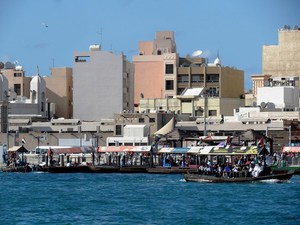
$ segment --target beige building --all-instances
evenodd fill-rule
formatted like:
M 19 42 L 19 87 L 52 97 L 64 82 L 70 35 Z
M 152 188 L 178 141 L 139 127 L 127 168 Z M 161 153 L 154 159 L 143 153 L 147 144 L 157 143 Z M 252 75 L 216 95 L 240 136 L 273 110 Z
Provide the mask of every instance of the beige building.
M 11 95 L 14 91 L 15 92 L 15 96 L 10 96 L 12 97 L 11 99 L 15 98 L 19 96 L 20 97 L 25 96 L 26 98 L 30 98 L 30 83 L 32 78 L 30 77 L 26 77 L 25 74 L 25 70 L 20 66 L 16 66 L 12 64 L 13 66 L 6 68 L 2 69 L 1 72 L 7 79 L 8 81 L 10 91 Z
M 69 68 L 66 67 L 62 68 L 52 68 L 51 71 L 51 76 L 49 77 L 44 77 L 44 79 L 46 83 L 46 95 L 48 99 L 48 102 L 55 103 L 55 106 L 50 106 L 50 108 L 55 107 L 53 110 L 56 117 L 62 117 L 67 119 L 73 117 L 73 104 L 72 106 L 73 98 L 73 87 L 72 72 L 72 68 Z
M 177 67 L 179 58 L 176 52 L 176 46 L 174 38 L 174 32 L 170 31 L 161 31 L 156 33 L 156 37 L 154 41 L 140 42 L 139 45 L 139 56 L 133 56 L 133 63 L 135 67 L 134 88 L 134 102 L 136 106 L 139 103 L 140 99 L 147 98 L 164 98 L 173 97 L 176 93 L 176 79 Z
M 267 46 L 267 45 L 263 46 L 263 63 L 262 67 L 263 69 L 262 74 L 270 74 L 274 77 L 279 76 L 300 76 L 300 30 L 296 25 L 293 29 L 288 26 L 286 26 L 278 31 L 278 45 L 271 45 Z
M 266 85 L 268 85 L 269 81 L 278 78 L 282 80 L 286 79 L 286 77 L 300 77 L 300 29 L 296 26 L 292 29 L 288 26 L 286 26 L 278 31 L 278 45 L 264 45 L 262 51 L 262 68 L 263 70 L 261 75 L 257 74 L 253 75 L 252 76 L 253 91 L 254 101 L 257 96 L 257 89 Z

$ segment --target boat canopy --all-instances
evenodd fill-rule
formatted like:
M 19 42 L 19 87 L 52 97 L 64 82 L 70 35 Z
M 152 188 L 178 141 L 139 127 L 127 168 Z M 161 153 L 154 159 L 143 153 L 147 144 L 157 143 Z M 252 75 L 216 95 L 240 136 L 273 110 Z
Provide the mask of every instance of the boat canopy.
M 15 152 L 22 153 L 26 153 L 29 151 L 23 146 L 14 146 L 10 148 L 9 147 L 8 152 Z
M 233 147 L 229 146 L 225 147 L 215 146 L 199 146 L 195 147 L 177 148 L 160 148 L 159 153 L 181 154 L 185 154 L 186 153 L 190 154 L 205 155 L 254 155 L 258 154 L 258 150 L 256 146 L 252 146 L 246 147 L 247 146 L 237 147 Z
M 296 153 L 300 153 L 300 146 L 286 146 L 284 147 L 283 148 L 283 152 L 289 152 Z
M 150 152 L 151 148 L 151 146 L 101 146 L 103 147 L 98 147 L 97 152 L 101 153 L 110 152 Z
M 94 152 L 94 151 L 93 147 L 69 147 L 55 148 L 51 148 L 50 146 L 51 151 L 55 154 L 75 154 L 86 153 L 90 153 Z

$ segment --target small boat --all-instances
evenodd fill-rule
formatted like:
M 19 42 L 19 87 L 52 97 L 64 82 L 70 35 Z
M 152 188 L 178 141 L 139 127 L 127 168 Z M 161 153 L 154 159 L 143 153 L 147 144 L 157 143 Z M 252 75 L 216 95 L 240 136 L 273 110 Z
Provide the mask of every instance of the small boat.
M 273 172 L 274 173 L 278 174 L 283 173 L 285 173 L 291 170 L 295 170 L 295 174 L 294 172 L 295 175 L 300 175 L 300 166 L 286 166 L 282 167 L 272 166 L 271 169 Z
M 82 166 L 52 166 L 48 167 L 47 171 L 50 173 L 83 173 L 90 172 L 89 167 L 84 165 Z
M 1 168 L 1 171 L 4 172 L 31 172 L 32 170 L 32 168 L 30 166 L 26 165 L 22 166 L 6 166 Z
M 192 169 L 188 167 L 167 167 L 160 166 L 156 167 L 151 167 L 147 168 L 147 172 L 149 173 L 162 174 L 179 174 L 192 173 L 196 173 L 197 171 L 197 169 Z
M 96 173 L 114 173 L 119 172 L 119 168 L 118 166 L 104 165 L 98 165 L 94 166 L 88 166 L 89 170 L 89 172 Z
M 120 173 L 147 173 L 147 168 L 149 168 L 149 166 L 145 166 L 141 165 L 142 166 L 128 166 L 120 167 L 119 170 Z
M 289 172 L 278 174 L 273 174 L 261 176 L 253 177 L 254 176 L 244 177 L 219 177 L 211 175 L 188 174 L 184 174 L 184 179 L 188 182 L 201 182 L 220 183 L 233 183 L 250 182 L 263 181 L 270 180 L 285 181 L 290 180 L 294 173 L 294 170 L 287 171 Z

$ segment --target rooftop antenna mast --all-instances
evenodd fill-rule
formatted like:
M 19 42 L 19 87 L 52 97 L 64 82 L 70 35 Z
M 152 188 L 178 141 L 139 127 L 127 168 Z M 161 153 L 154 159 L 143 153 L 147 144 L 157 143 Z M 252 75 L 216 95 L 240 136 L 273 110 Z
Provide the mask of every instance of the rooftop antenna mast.
M 39 66 L 37 64 L 37 75 L 40 76 L 39 70 Z

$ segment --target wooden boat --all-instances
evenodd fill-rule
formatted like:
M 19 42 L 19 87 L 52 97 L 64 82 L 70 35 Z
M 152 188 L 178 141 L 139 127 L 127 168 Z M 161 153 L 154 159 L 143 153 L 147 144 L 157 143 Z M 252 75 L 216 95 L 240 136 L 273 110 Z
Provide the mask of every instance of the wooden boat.
M 32 170 L 32 168 L 30 166 L 26 165 L 22 166 L 10 166 L 2 167 L 1 170 L 3 172 L 31 172 Z
M 96 173 L 114 173 L 119 172 L 119 168 L 118 166 L 102 165 L 98 165 L 96 166 L 88 166 L 89 172 Z
M 147 168 L 149 168 L 149 166 L 145 166 L 141 165 L 142 166 L 130 166 L 120 167 L 119 170 L 120 173 L 147 173 Z
M 166 167 L 160 166 L 158 167 L 151 167 L 147 168 L 147 172 L 149 173 L 164 174 L 184 174 L 189 172 L 190 173 L 196 173 L 197 171 L 197 169 L 192 169 L 188 167 Z
M 263 176 L 253 177 L 219 177 L 211 175 L 212 176 L 208 175 L 188 174 L 184 174 L 184 179 L 188 182 L 201 182 L 220 183 L 233 183 L 250 182 L 263 181 L 268 180 L 272 180 L 285 181 L 291 179 L 294 173 L 294 170 L 291 170 L 286 173 L 278 174 L 272 174 Z
M 274 166 L 270 168 L 272 169 L 270 170 L 274 171 L 272 172 L 277 174 L 286 173 L 291 170 L 295 170 L 295 173 L 294 174 L 300 175 L 300 166 L 287 166 L 281 167 Z
M 87 166 L 52 166 L 48 167 L 48 172 L 53 173 L 81 173 L 90 172 L 89 167 Z

